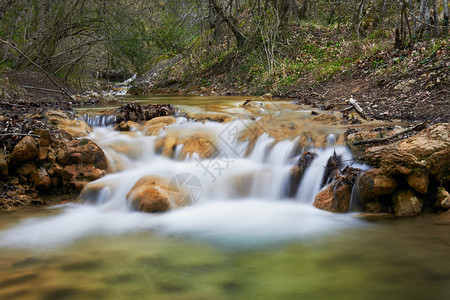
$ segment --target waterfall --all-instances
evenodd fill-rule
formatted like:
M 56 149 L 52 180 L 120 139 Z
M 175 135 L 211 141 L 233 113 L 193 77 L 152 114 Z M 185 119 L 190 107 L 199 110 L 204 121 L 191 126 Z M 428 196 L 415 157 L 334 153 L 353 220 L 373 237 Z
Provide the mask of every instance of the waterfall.
M 177 117 L 177 123 L 167 126 L 158 136 L 146 136 L 140 132 L 124 133 L 115 131 L 110 127 L 98 127 L 113 121 L 106 117 L 87 119 L 94 127 L 93 132 L 89 137 L 103 149 L 109 161 L 111 173 L 93 183 L 101 189 L 80 195 L 82 203 L 63 206 L 63 212 L 47 219 L 26 222 L 0 233 L 0 246 L 27 247 L 39 247 L 66 244 L 83 237 L 99 234 L 121 234 L 141 230 L 150 230 L 223 244 L 241 247 L 316 237 L 336 230 L 354 226 L 362 222 L 344 215 L 336 215 L 316 209 L 310 205 L 319 189 L 327 161 L 334 152 L 345 160 L 352 160 L 348 149 L 342 146 L 335 146 L 335 136 L 328 136 L 328 148 L 313 150 L 318 154 L 303 177 L 295 200 L 286 198 L 290 171 L 293 166 L 297 139 L 277 141 L 265 132 L 254 141 L 242 140 L 241 135 L 251 121 L 236 120 L 225 124 L 207 121 L 200 123 Z M 159 176 L 168 181 L 185 184 L 195 201 L 193 205 L 161 214 L 151 214 L 132 212 L 127 201 L 127 194 L 138 180 L 146 175 Z M 181 160 L 180 154 L 183 150 L 183 144 L 174 145 L 170 159 L 155 151 L 155 144 L 175 131 L 180 137 L 195 132 L 205 132 L 212 136 L 215 142 L 215 156 L 205 159 L 194 153 Z M 253 145 L 252 151 L 248 153 L 248 146 Z

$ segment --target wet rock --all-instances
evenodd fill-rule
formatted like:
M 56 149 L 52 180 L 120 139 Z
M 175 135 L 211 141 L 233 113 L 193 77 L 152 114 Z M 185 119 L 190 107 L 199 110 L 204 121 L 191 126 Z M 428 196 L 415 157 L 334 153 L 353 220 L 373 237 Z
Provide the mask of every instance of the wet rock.
M 81 191 L 76 201 L 80 203 L 96 203 L 102 193 L 109 193 L 110 188 L 106 182 L 104 182 L 94 181 L 87 184 L 84 187 Z
M 152 119 L 156 117 L 165 116 L 172 116 L 176 114 L 177 110 L 172 106 L 168 104 L 151 104 L 144 106 L 140 105 L 136 103 L 129 103 L 123 105 L 117 110 L 113 113 L 116 117 L 117 123 L 131 121 L 135 122 L 139 122 Z
M 393 205 L 394 211 L 396 216 L 403 217 L 409 217 L 419 215 L 421 211 L 423 203 L 415 194 L 411 189 L 406 191 L 401 191 L 394 194 L 393 199 Z
M 391 194 L 396 190 L 398 185 L 396 180 L 393 178 L 384 174 L 383 170 L 379 169 L 371 169 L 360 176 L 356 182 L 359 196 L 361 202 L 364 203 L 377 198 L 381 196 Z
M 261 113 L 264 109 L 264 105 L 262 102 L 258 101 L 247 100 L 240 106 L 242 107 L 248 112 L 253 114 L 257 114 Z
M 163 117 L 156 117 L 144 123 L 142 127 L 142 131 L 144 135 L 151 136 L 157 135 L 159 132 L 167 126 L 175 123 L 176 119 L 172 116 L 165 116 Z
M 185 159 L 188 155 L 192 156 L 194 153 L 198 154 L 201 159 L 210 158 L 214 156 L 217 152 L 216 147 L 216 141 L 213 135 L 208 132 L 199 131 L 195 132 L 188 133 L 187 135 L 182 135 L 177 131 L 170 131 L 163 137 L 156 140 L 155 145 L 155 150 L 163 155 L 167 157 L 173 157 L 175 148 L 179 145 L 183 145 L 183 146 L 180 152 L 179 159 Z
M 92 132 L 92 128 L 83 120 L 77 120 L 73 119 L 66 113 L 62 111 L 49 111 L 45 114 L 47 118 L 50 125 L 54 125 L 58 128 L 67 132 L 71 135 L 75 137 L 83 137 L 87 135 Z
M 325 167 L 325 171 L 322 180 L 321 187 L 325 186 L 325 185 L 333 180 L 343 166 L 342 157 L 337 155 L 335 151 L 334 151 L 333 155 L 329 158 Z
M 289 189 L 288 193 L 289 197 L 295 197 L 302 178 L 306 170 L 310 165 L 314 159 L 317 155 L 318 154 L 308 151 L 304 151 L 298 160 L 296 164 L 291 170 L 289 176 Z
M 12 152 L 10 157 L 12 161 L 19 161 L 17 162 L 30 160 L 36 157 L 38 153 L 37 142 L 33 137 L 29 136 L 25 136 L 22 140 L 17 143 Z
M 114 129 L 118 131 L 134 131 L 142 129 L 140 124 L 133 121 L 123 121 L 114 126 Z
M 188 137 L 182 138 L 179 142 L 179 144 L 183 144 L 183 148 L 181 150 L 180 155 L 180 159 L 185 159 L 188 155 L 192 156 L 195 153 L 197 153 L 201 159 L 210 158 L 216 154 L 217 150 L 215 146 L 216 142 L 212 135 L 208 133 L 204 132 L 196 132 Z
M 450 208 L 450 195 L 448 191 L 446 191 L 446 189 L 442 187 L 438 187 L 438 192 L 436 196 L 436 204 L 434 204 L 438 207 L 446 210 Z
M 355 168 L 347 167 L 343 170 L 337 175 L 333 183 L 329 184 L 316 195 L 315 200 L 313 205 L 317 208 L 333 212 L 347 212 L 349 211 L 353 186 L 357 178 L 361 172 L 361 170 Z
M 229 115 L 223 113 L 219 113 L 210 112 L 206 113 L 198 113 L 189 115 L 190 118 L 195 120 L 199 122 L 208 121 L 212 121 L 222 123 L 227 123 L 232 121 L 236 119 L 235 118 Z
M 407 181 L 408 185 L 421 194 L 426 194 L 428 190 L 429 178 L 428 176 L 422 173 L 412 173 L 407 176 Z
M 163 212 L 181 206 L 188 204 L 187 199 L 181 198 L 173 199 L 170 194 L 179 192 L 174 188 L 169 186 L 169 183 L 163 178 L 156 176 L 144 176 L 136 182 L 129 192 L 126 197 L 129 202 L 132 209 L 144 212 Z

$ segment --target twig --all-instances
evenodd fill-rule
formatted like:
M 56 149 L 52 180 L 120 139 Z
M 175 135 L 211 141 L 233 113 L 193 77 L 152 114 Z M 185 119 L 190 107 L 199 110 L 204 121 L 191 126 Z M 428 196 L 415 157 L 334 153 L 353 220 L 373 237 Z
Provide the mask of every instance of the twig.
M 33 61 L 20 50 L 15 46 L 8 41 L 7 41 L 0 39 L 0 42 L 3 43 L 12 48 L 25 58 L 31 63 L 35 66 L 47 76 L 62 92 L 64 94 L 72 100 L 74 100 L 70 94 L 52 78 L 43 68 Z
M 362 145 L 369 144 L 382 143 L 390 140 L 406 133 L 413 131 L 419 131 L 426 127 L 426 121 L 419 124 L 417 124 L 411 127 L 401 131 L 388 137 L 365 140 L 354 141 L 352 145 Z
M 33 89 L 46 91 L 51 92 L 59 93 L 63 94 L 63 92 L 61 91 L 50 89 L 36 87 L 30 86 L 22 86 L 23 88 L 28 89 Z

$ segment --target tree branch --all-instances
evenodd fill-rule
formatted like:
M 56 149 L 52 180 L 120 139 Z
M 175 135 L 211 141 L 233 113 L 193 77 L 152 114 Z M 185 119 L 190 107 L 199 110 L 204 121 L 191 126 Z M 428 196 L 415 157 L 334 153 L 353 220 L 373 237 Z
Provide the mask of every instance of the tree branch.
M 399 132 L 390 136 L 382 138 L 377 138 L 365 140 L 354 141 L 352 145 L 360 145 L 373 144 L 386 142 L 397 137 L 409 132 L 414 131 L 419 131 L 425 128 L 426 126 L 426 121 L 421 123 L 420 123 Z
M 0 39 L 0 42 L 12 48 L 25 58 L 31 63 L 35 66 L 47 76 L 62 92 L 64 94 L 72 100 L 74 100 L 70 94 L 52 78 L 43 68 L 29 58 L 21 51 L 15 46 L 8 41 L 7 41 Z

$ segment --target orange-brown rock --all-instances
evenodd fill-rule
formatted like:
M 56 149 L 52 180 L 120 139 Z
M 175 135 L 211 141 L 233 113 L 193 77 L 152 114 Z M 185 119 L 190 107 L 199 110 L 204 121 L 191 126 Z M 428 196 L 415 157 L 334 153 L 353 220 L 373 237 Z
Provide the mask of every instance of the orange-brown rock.
M 176 207 L 176 205 L 171 202 L 169 195 L 169 185 L 167 181 L 160 177 L 156 176 L 145 176 L 138 180 L 128 193 L 126 197 L 129 202 L 132 209 L 144 212 L 164 212 Z
M 47 129 L 35 129 L 33 132 L 33 134 L 38 135 L 40 136 L 39 140 L 40 144 L 40 147 L 48 147 L 51 143 L 51 135 L 49 130 Z
M 185 159 L 189 155 L 198 154 L 200 158 L 204 159 L 213 157 L 217 153 L 216 148 L 216 141 L 213 135 L 208 132 L 204 131 L 199 131 L 193 132 L 183 135 L 176 131 L 169 131 L 164 137 L 160 138 L 155 141 L 155 150 L 163 155 L 167 157 L 171 157 L 174 155 L 173 151 L 177 145 L 183 145 L 178 158 L 181 159 Z
M 66 113 L 62 111 L 49 111 L 45 114 L 48 120 L 49 124 L 56 126 L 56 127 L 65 131 L 75 137 L 83 137 L 87 135 L 92 132 L 92 128 L 83 120 L 79 119 L 73 119 Z
M 340 172 L 332 183 L 328 185 L 317 194 L 313 205 L 318 208 L 324 210 L 335 212 L 349 212 L 353 186 L 358 175 L 360 174 L 361 170 L 355 168 L 347 167 Z
M 192 156 L 196 152 L 200 158 L 204 159 L 213 157 L 216 153 L 215 141 L 212 135 L 206 133 L 200 132 L 196 132 L 188 137 L 184 138 L 179 141 L 179 144 L 183 144 L 180 154 L 180 159 L 185 159 L 188 155 Z
M 132 121 L 123 121 L 118 124 L 114 126 L 114 129 L 118 131 L 134 131 L 139 130 L 141 129 L 141 125 L 139 123 Z
M 384 174 L 383 170 L 379 169 L 371 169 L 363 174 L 359 177 L 356 183 L 360 200 L 363 204 L 373 199 L 375 199 L 381 196 L 391 194 L 396 190 L 398 185 L 396 180 L 393 178 Z
M 442 208 L 446 210 L 450 208 L 450 195 L 448 191 L 446 191 L 446 189 L 442 187 L 438 187 L 438 192 L 436 196 L 436 206 L 440 208 Z
M 138 180 L 134 186 L 130 190 L 126 197 L 132 209 L 145 212 L 161 212 L 187 205 L 193 202 L 190 192 L 179 186 L 173 186 L 161 177 L 149 175 L 150 176 L 145 176 Z
M 418 192 L 422 194 L 426 194 L 428 191 L 429 177 L 423 173 L 419 173 L 415 172 L 416 173 L 412 173 L 407 176 L 407 181 L 408 185 Z
M 442 123 L 431 126 L 415 135 L 400 141 L 386 145 L 374 146 L 367 148 L 362 158 L 375 166 L 379 166 L 391 174 L 397 174 L 399 173 L 408 174 L 414 171 L 426 174 L 430 173 L 441 178 L 448 177 L 450 173 L 450 123 Z
M 161 117 L 157 117 L 150 120 L 144 123 L 142 127 L 142 131 L 144 135 L 151 136 L 157 135 L 159 132 L 167 126 L 175 123 L 176 121 L 175 117 L 169 116 L 163 116 Z
M 394 194 L 393 199 L 393 205 L 394 211 L 396 216 L 405 217 L 420 215 L 423 203 L 415 194 L 411 189 L 406 191 L 400 191 Z
M 17 143 L 12 152 L 10 156 L 12 161 L 25 161 L 30 160 L 36 157 L 38 153 L 37 142 L 33 137 L 29 136 L 25 136 L 22 140 Z
M 50 177 L 46 169 L 44 168 L 39 168 L 39 169 L 32 172 L 30 176 L 31 183 L 35 185 L 38 189 L 42 190 L 46 190 L 50 188 L 52 184 L 51 178 Z

